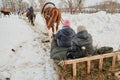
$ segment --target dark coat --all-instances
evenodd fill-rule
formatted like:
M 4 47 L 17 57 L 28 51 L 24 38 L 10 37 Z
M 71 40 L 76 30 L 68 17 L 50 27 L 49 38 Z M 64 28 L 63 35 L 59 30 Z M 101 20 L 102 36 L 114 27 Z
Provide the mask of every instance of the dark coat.
M 65 60 L 66 58 L 66 53 L 68 49 L 69 48 L 60 47 L 59 48 L 55 39 L 53 39 L 51 43 L 50 57 L 51 59 L 58 60 Z
M 30 20 L 33 20 L 33 16 L 35 18 L 37 16 L 35 16 L 33 7 L 30 7 L 29 12 L 29 16 L 28 16 Z
M 85 52 L 86 52 L 85 56 L 91 54 L 95 53 L 94 52 L 93 46 L 92 42 L 93 44 L 92 36 L 86 31 L 88 30 L 84 30 L 82 31 L 77 33 L 72 40 L 71 45 L 72 43 L 72 47 L 79 47 L 80 48 L 85 47 Z
M 29 7 L 31 8 L 29 9 L 30 13 L 34 13 L 34 11 L 33 7 Z
M 75 32 L 72 28 L 68 27 L 64 27 L 63 29 L 59 30 L 57 34 L 55 36 L 55 40 L 57 40 L 57 42 L 58 46 L 63 47 L 71 47 L 71 41 L 73 37 L 75 34 Z

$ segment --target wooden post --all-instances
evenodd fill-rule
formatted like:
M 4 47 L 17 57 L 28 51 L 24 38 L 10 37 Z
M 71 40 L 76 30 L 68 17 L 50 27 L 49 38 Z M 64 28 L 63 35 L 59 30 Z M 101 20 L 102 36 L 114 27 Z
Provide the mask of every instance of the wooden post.
M 88 60 L 87 63 L 87 73 L 89 74 L 90 73 L 90 69 L 91 65 L 90 62 L 92 61 Z
M 115 66 L 116 56 L 116 55 L 113 55 L 112 64 L 112 71 Z
M 76 80 L 76 63 L 73 63 L 73 80 Z
M 62 77 L 59 73 L 58 78 L 59 76 L 59 80 L 62 80 Z
M 102 70 L 103 62 L 103 58 L 100 58 L 99 61 L 99 69 Z

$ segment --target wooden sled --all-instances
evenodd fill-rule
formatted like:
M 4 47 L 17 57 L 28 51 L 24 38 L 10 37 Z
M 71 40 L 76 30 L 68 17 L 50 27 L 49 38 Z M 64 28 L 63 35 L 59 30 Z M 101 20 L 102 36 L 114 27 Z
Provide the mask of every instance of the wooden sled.
M 116 62 L 117 56 L 120 55 L 120 50 L 119 52 L 115 52 L 109 53 L 98 55 L 86 57 L 77 59 L 67 60 L 62 61 L 61 60 L 60 65 L 64 66 L 62 65 L 72 65 L 72 68 L 73 72 L 72 70 L 73 74 L 72 72 L 73 76 L 72 74 L 73 79 L 71 80 L 76 80 L 77 71 L 76 64 L 82 62 L 87 62 L 87 74 L 90 74 L 91 68 L 91 61 L 95 60 L 99 60 L 99 65 L 98 66 L 99 70 L 102 70 L 103 66 L 103 59 L 108 58 L 110 58 L 111 56 L 112 60 L 112 65 L 111 66 L 113 71 L 116 71 L 114 69 Z M 62 80 L 62 75 L 59 75 L 59 80 Z

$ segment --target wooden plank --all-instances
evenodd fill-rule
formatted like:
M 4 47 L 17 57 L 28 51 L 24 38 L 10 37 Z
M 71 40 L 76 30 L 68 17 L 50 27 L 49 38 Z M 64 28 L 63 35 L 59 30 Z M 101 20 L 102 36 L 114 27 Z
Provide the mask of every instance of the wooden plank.
M 76 59 L 68 60 L 64 60 L 64 63 L 67 64 L 71 64 L 75 63 L 82 62 L 90 60 L 94 60 L 98 59 L 103 58 L 111 57 L 116 54 L 116 55 L 120 55 L 120 52 L 115 52 L 113 53 L 109 53 L 98 55 L 87 57 Z

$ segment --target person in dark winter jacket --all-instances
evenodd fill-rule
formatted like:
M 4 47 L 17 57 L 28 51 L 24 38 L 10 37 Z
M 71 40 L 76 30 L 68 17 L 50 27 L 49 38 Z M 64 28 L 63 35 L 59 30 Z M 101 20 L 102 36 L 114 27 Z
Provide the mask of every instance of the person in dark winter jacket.
M 78 51 L 80 51 L 75 54 L 75 52 L 73 53 L 71 53 L 74 59 L 75 58 L 79 58 L 84 57 L 89 55 L 93 55 L 94 54 L 94 50 L 92 42 L 93 44 L 93 42 L 91 34 L 90 35 L 84 26 L 78 26 L 77 31 L 77 35 L 76 33 L 71 42 L 71 46 L 72 50 L 71 51 L 73 50 L 76 51 L 74 50 Z
M 31 5 L 30 10 L 29 8 L 30 13 L 34 13 L 34 10 L 32 6 Z
M 28 14 L 28 18 L 30 22 L 31 20 L 31 24 L 34 25 L 34 20 L 36 16 L 35 16 L 33 7 L 31 6 L 29 9 Z
M 64 25 L 62 29 L 57 32 L 55 36 L 55 40 L 56 40 L 59 47 L 71 47 L 71 41 L 74 35 L 75 35 L 75 31 L 71 28 L 70 27 L 70 21 L 68 20 L 64 20 L 64 24 L 62 25 Z

